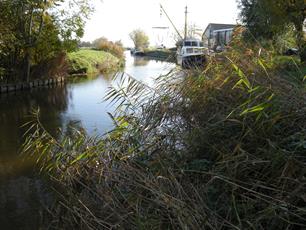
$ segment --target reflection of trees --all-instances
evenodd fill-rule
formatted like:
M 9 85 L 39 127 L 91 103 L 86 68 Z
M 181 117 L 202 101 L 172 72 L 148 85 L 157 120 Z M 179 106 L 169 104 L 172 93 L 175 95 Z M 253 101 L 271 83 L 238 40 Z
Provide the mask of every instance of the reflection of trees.
M 37 230 L 40 220 L 39 211 L 49 198 L 46 189 L 38 179 L 28 177 L 27 173 L 32 166 L 34 162 L 29 161 L 25 161 L 18 157 L 17 152 L 24 140 L 23 136 L 28 127 L 20 127 L 35 118 L 31 114 L 31 110 L 40 107 L 40 119 L 45 128 L 54 136 L 58 139 L 58 134 L 57 129 L 61 127 L 63 123 L 61 113 L 67 109 L 69 100 L 68 91 L 65 85 L 49 88 L 41 88 L 31 91 L 17 92 L 16 94 L 0 95 L 0 211 L 1 215 L 0 220 L 4 229 L 24 229 L 25 225 Z M 18 176 L 23 175 L 23 177 Z
M 67 109 L 69 97 L 68 96 L 68 92 L 66 86 L 56 86 L 53 88 L 44 88 L 36 89 L 32 91 L 18 92 L 14 95 L 0 95 L 0 157 L 4 155 L 10 155 L 15 154 L 24 140 L 23 135 L 27 128 L 28 127 L 22 127 L 25 123 L 34 119 L 31 115 L 31 111 L 34 109 L 40 108 L 40 119 L 45 128 L 53 135 L 57 134 L 57 129 L 61 127 L 62 123 L 60 114 Z
M 108 84 L 106 85 L 110 85 L 117 73 L 120 72 L 119 70 L 118 72 L 110 73 L 103 74 L 102 76 L 101 76 L 103 80 Z
M 149 62 L 150 60 L 144 57 L 134 57 L 134 66 L 146 66 Z
M 63 135 L 63 137 L 68 137 L 72 138 L 73 137 L 76 130 L 85 134 L 86 134 L 86 131 L 82 125 L 82 122 L 79 120 L 69 120 L 69 121 L 65 126 L 62 133 Z

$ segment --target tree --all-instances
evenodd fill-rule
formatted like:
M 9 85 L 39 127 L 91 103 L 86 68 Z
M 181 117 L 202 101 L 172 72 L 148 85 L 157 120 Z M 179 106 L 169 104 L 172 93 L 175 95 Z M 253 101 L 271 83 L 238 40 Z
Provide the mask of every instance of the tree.
M 1 59 L 9 60 L 0 64 L 6 68 L 17 69 L 17 75 L 23 75 L 24 80 L 29 81 L 31 72 L 31 67 L 34 63 L 34 56 L 37 62 L 45 57 L 49 57 L 64 50 L 69 50 L 77 46 L 79 38 L 83 36 L 85 21 L 93 10 L 88 0 L 0 0 L 0 29 L 2 35 L 2 30 L 12 36 L 0 36 L 0 53 Z M 41 52 L 37 56 L 37 52 Z
M 149 38 L 143 30 L 138 29 L 133 31 L 132 31 L 129 35 L 134 44 L 136 50 L 137 49 L 143 49 L 148 48 L 149 44 Z
M 92 47 L 92 43 L 88 41 L 81 41 L 78 45 L 78 47 L 86 47 L 84 48 Z
M 271 39 L 279 34 L 284 32 L 290 25 L 294 26 L 296 42 L 297 42 L 300 51 L 300 55 L 302 62 L 306 62 L 306 47 L 305 34 L 303 30 L 306 14 L 306 6 L 304 0 L 239 0 L 239 6 L 241 10 L 240 16 L 243 22 L 247 27 L 252 34 L 257 38 L 261 37 L 267 39 Z

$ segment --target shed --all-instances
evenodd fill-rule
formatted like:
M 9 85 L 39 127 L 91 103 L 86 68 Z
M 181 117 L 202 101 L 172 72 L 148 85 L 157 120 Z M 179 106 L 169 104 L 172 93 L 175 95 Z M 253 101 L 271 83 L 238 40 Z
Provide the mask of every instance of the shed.
M 210 23 L 206 28 L 202 36 L 202 39 L 204 43 L 204 46 L 211 50 L 216 50 L 219 46 L 222 50 L 228 44 L 231 38 L 233 30 L 238 25 L 234 24 L 226 24 Z

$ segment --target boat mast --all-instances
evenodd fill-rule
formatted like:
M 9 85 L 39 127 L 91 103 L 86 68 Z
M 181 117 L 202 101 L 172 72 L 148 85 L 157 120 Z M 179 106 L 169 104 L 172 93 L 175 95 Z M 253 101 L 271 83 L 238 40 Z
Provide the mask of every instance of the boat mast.
M 188 8 L 186 5 L 185 10 L 185 22 L 184 37 L 185 41 L 187 38 L 187 29 L 188 31 L 187 26 L 187 20 Z
M 160 7 L 162 11 L 163 11 L 170 22 L 177 33 L 182 40 L 183 40 L 183 38 L 179 31 L 170 18 L 162 5 L 161 3 L 160 6 Z

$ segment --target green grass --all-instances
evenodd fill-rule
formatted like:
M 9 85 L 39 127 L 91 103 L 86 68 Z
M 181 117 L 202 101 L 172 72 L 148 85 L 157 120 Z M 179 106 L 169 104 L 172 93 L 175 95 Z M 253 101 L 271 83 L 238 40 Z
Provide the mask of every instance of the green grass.
M 81 49 L 81 50 L 74 52 L 68 54 L 68 58 L 69 66 L 70 70 L 68 71 L 72 74 L 95 74 L 101 72 L 109 72 L 114 70 L 122 65 L 122 60 L 109 53 L 102 51 L 93 50 L 85 49 Z
M 302 64 L 299 57 L 297 56 L 286 56 L 281 55 L 273 57 L 272 61 L 274 68 L 278 69 L 279 74 L 285 78 L 286 78 L 292 82 L 299 84 L 300 80 L 305 81 L 306 75 L 306 64 Z
M 297 56 L 289 56 L 280 55 L 273 57 L 273 63 L 274 65 L 282 67 L 283 69 L 287 68 L 288 69 L 292 69 L 292 68 L 296 69 L 296 67 L 300 65 L 300 58 Z

